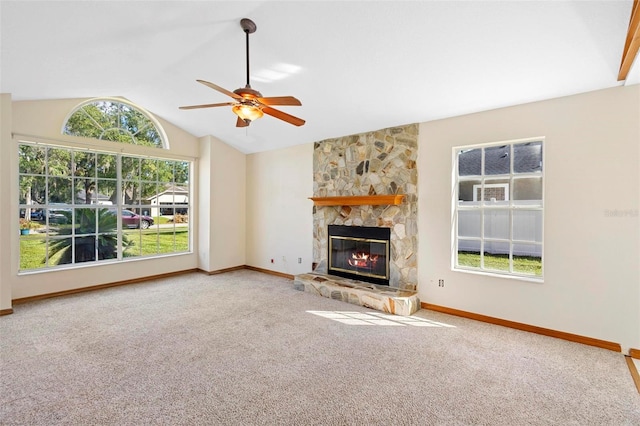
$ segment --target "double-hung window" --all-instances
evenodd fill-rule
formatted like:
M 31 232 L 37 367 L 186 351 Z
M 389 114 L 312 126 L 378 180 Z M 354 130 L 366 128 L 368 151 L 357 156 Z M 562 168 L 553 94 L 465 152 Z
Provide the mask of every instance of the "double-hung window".
M 454 148 L 454 166 L 455 170 L 453 231 L 455 246 L 453 265 L 454 269 L 476 271 L 541 279 L 543 272 L 543 178 L 543 139 L 526 140 L 504 143 L 459 147 Z

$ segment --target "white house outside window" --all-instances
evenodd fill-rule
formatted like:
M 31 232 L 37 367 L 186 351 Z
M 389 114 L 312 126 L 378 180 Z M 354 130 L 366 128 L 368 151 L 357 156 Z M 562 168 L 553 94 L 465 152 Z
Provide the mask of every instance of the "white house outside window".
M 543 268 L 543 140 L 539 138 L 534 140 L 519 141 L 479 146 L 458 147 L 454 149 L 455 178 L 454 187 L 454 229 L 455 257 L 453 261 L 453 269 L 477 271 L 542 279 Z

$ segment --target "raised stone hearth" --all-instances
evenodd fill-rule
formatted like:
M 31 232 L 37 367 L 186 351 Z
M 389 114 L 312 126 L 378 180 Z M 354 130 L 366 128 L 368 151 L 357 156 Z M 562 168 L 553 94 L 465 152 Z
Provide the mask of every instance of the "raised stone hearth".
M 382 285 L 378 285 L 335 276 L 316 273 L 296 274 L 293 284 L 295 289 L 333 299 L 342 301 L 392 314 L 408 316 L 413 314 L 420 309 L 420 302 L 416 291 L 404 290 Z

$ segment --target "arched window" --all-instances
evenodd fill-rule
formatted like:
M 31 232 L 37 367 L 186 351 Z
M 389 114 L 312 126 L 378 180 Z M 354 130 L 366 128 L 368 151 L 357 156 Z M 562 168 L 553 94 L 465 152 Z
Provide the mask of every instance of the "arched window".
M 64 134 L 132 144 L 162 148 L 168 148 L 166 135 L 157 121 L 147 112 L 141 108 L 123 100 L 107 98 L 99 98 L 84 102 L 75 108 L 70 114 L 64 124 L 62 132 Z

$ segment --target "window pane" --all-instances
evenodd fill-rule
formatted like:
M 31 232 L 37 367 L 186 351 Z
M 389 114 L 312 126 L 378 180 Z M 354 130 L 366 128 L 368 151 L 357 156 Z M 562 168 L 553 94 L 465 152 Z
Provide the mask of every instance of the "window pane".
M 514 191 L 513 189 L 514 204 L 523 205 L 541 205 L 542 197 L 542 177 L 536 177 L 532 178 L 522 178 L 514 179 Z
M 175 167 L 174 176 L 175 174 L 175 182 L 181 186 L 186 187 L 189 181 L 189 162 L 176 162 Z
M 70 176 L 72 168 L 71 163 L 71 151 L 63 149 L 53 148 L 48 148 L 47 153 L 47 170 L 49 175 L 54 176 Z
M 510 242 L 485 241 L 484 246 L 484 268 L 493 270 L 508 271 L 510 270 L 509 263 L 509 254 Z
M 142 187 L 141 202 L 144 204 L 148 204 L 149 202 L 157 200 L 159 190 L 156 182 L 146 183 L 142 182 Z M 167 196 L 171 197 L 171 192 Z
M 118 243 L 117 232 L 115 231 L 97 235 L 97 240 L 98 260 L 116 259 L 118 255 Z
M 98 233 L 113 233 L 117 231 L 117 210 L 113 208 L 108 209 L 102 208 L 98 210 Z
M 474 187 L 475 195 L 478 200 L 480 200 L 481 195 L 485 205 L 491 205 L 495 206 L 502 205 L 509 205 L 510 193 L 509 194 L 510 180 L 508 179 L 488 179 L 485 180 L 482 192 L 480 187 Z
M 33 177 L 31 183 L 31 197 L 32 203 L 45 204 L 46 202 L 46 177 L 42 176 Z
M 75 262 L 78 263 L 87 262 L 96 260 L 96 237 L 93 235 L 86 235 L 88 236 L 75 237 L 74 240 L 75 258 Z
M 160 243 L 160 236 L 159 231 L 161 228 L 156 227 L 152 229 L 143 230 L 141 233 L 142 251 L 142 256 L 153 255 L 161 252 L 159 247 Z M 168 236 L 172 239 L 172 234 Z
M 175 235 L 176 241 L 175 252 L 184 252 L 189 251 L 189 228 L 185 223 L 184 225 L 176 229 L 176 233 Z
M 58 177 L 50 177 L 48 183 L 48 194 L 50 203 L 61 203 L 72 204 L 72 184 L 70 178 Z
M 126 157 L 122 157 L 121 164 L 122 162 L 122 169 L 121 174 L 123 179 L 130 180 L 135 180 L 140 178 L 140 159 L 133 157 L 128 157 L 124 156 Z
M 464 176 L 481 175 L 481 163 L 482 149 L 471 149 L 469 150 L 462 150 L 458 152 L 458 172 L 459 176 Z
M 457 265 L 462 266 L 480 268 L 481 264 L 480 249 L 480 241 L 476 240 L 470 240 L 458 239 L 458 252 Z
M 180 252 L 189 251 L 189 211 L 186 207 L 184 208 L 176 208 L 176 210 L 173 221 L 175 225 L 175 251 Z
M 175 181 L 175 161 L 158 161 L 158 181 L 163 182 L 171 183 Z
M 74 225 L 74 230 L 76 235 L 83 234 L 92 234 L 96 232 L 96 210 L 91 208 L 75 208 L 74 211 L 75 220 Z
M 42 268 L 46 266 L 46 244 L 45 235 L 38 230 L 37 232 L 31 232 L 27 235 L 20 235 L 20 270 L 30 270 Z
M 141 159 L 141 176 L 142 180 L 151 181 L 157 181 L 158 173 L 158 169 L 157 160 L 149 159 Z
M 477 189 L 481 184 L 481 180 L 472 180 L 470 181 L 463 181 L 459 182 L 458 189 L 458 196 L 459 204 L 462 204 L 459 202 L 464 202 L 465 205 L 471 205 L 472 202 L 481 200 L 476 197 L 480 194 Z
M 44 147 L 40 147 L 27 145 L 19 145 L 19 172 L 27 174 L 45 174 L 45 153 L 46 151 Z
M 176 235 L 173 227 L 169 227 L 165 228 L 159 228 L 159 253 L 171 253 L 176 251 L 175 242 Z
M 523 241 L 542 242 L 542 211 L 538 210 L 515 210 L 513 213 L 513 239 Z
M 140 186 L 139 182 L 135 181 L 124 181 L 122 187 L 122 194 L 125 205 L 133 205 L 140 202 Z
M 527 173 L 542 172 L 542 142 L 531 142 L 527 143 L 514 145 L 513 149 L 514 153 L 514 173 Z
M 116 191 L 116 186 L 117 184 L 115 180 L 109 180 L 101 179 L 97 181 L 98 204 L 117 204 Z
M 155 128 L 151 127 L 147 127 L 144 131 L 138 134 L 138 140 L 140 144 L 161 147 L 162 145 L 162 140 L 159 134 Z
M 59 238 L 50 240 L 49 247 L 48 246 L 49 254 L 49 266 L 52 266 L 72 263 L 72 250 L 73 252 L 72 238 Z
M 140 230 L 129 230 L 123 225 L 123 242 L 124 246 L 123 255 L 125 257 L 136 257 L 141 255 L 141 240 L 142 236 Z
M 96 191 L 96 185 L 94 179 L 79 179 L 74 179 L 75 189 L 75 204 L 97 204 L 99 199 L 98 195 Z
M 508 174 L 510 173 L 510 145 L 504 146 L 485 148 L 485 175 Z
M 538 244 L 514 244 L 513 251 L 513 271 L 518 273 L 538 276 L 542 276 L 542 246 Z
M 87 177 L 94 178 L 96 172 L 95 168 L 96 154 L 94 153 L 78 151 L 75 151 L 73 156 L 74 160 L 73 166 L 73 175 L 79 177 Z
M 97 177 L 102 178 L 111 178 L 115 179 L 117 176 L 117 165 L 116 156 L 112 154 L 98 154 L 97 159 L 98 162 Z
M 175 214 L 181 218 L 175 222 L 178 223 L 188 223 L 188 219 L 189 219 L 187 203 L 186 202 L 182 204 L 178 202 L 175 209 Z
M 484 237 L 494 239 L 509 239 L 509 220 L 510 212 L 507 210 L 485 210 L 484 219 Z
M 45 197 L 45 177 L 39 176 L 19 176 L 19 204 L 40 204 L 44 203 Z
M 476 210 L 468 211 L 458 211 L 458 237 L 481 237 L 481 212 Z
M 67 208 L 50 208 L 49 210 L 45 209 L 44 214 L 48 220 L 49 224 L 56 225 L 67 225 L 72 223 L 71 214 L 71 210 Z M 57 228 L 53 229 L 48 230 L 51 231 L 56 231 Z

